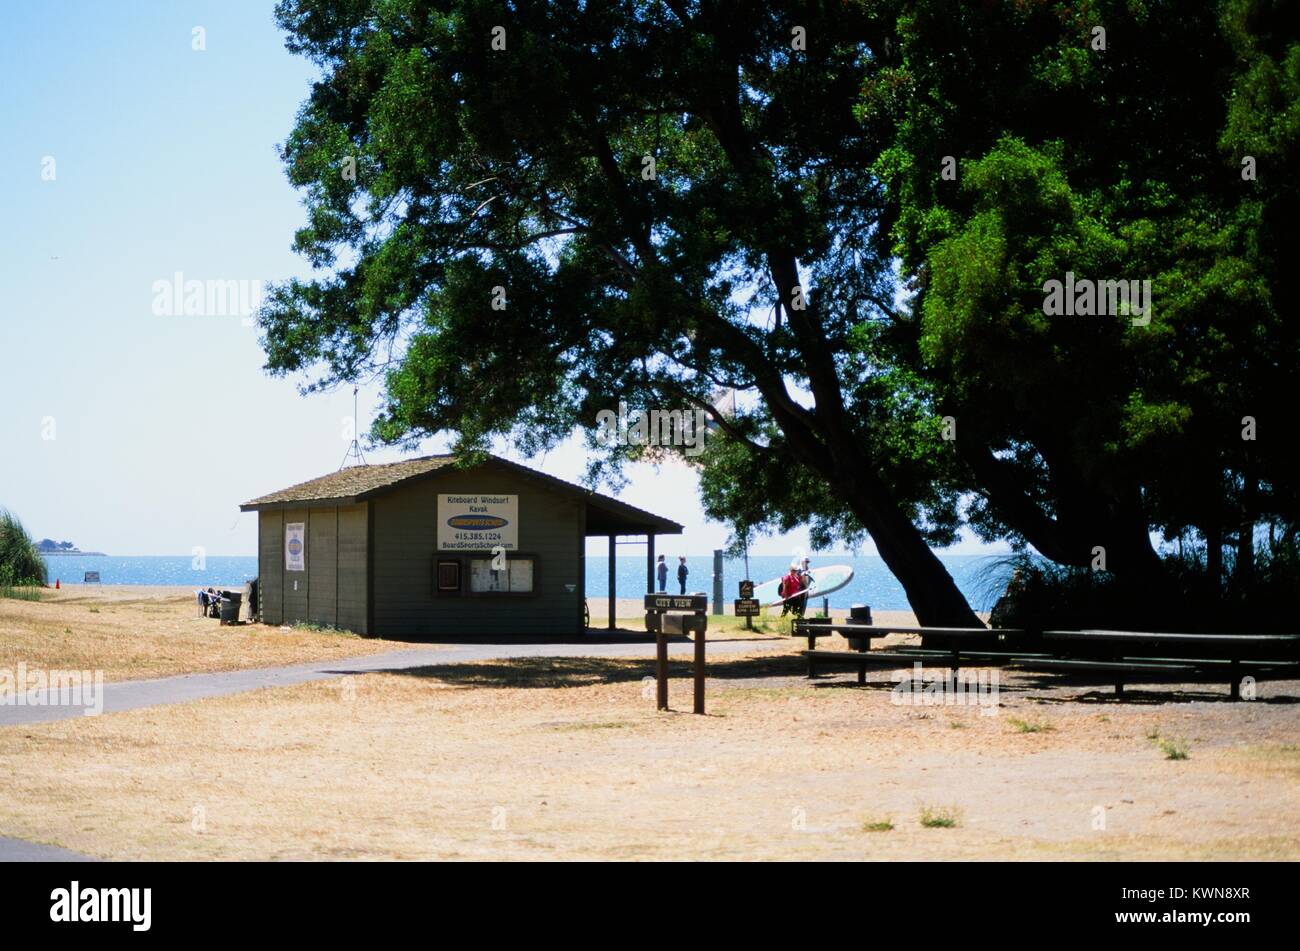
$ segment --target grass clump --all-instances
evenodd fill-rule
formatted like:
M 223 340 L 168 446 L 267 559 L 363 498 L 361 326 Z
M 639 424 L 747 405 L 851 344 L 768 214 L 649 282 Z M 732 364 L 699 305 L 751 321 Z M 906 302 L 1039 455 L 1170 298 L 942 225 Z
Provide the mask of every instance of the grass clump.
M 1189 751 L 1185 743 L 1175 739 L 1162 737 L 1157 740 L 1157 745 L 1164 754 L 1167 760 L 1185 760 L 1189 758 Z
M 361 636 L 354 632 L 329 625 L 324 625 L 312 622 L 304 622 L 300 621 L 292 625 L 293 630 L 351 638 L 357 638 Z
M 927 828 L 954 828 L 959 825 L 960 811 L 953 807 L 939 807 L 923 806 L 920 811 L 919 820 L 921 826 Z
M 40 601 L 40 589 L 46 585 L 48 578 L 47 568 L 37 545 L 28 534 L 17 517 L 5 509 L 0 509 L 0 597 L 5 597 L 31 601 Z
M 1024 733 L 1033 733 L 1054 732 L 1056 728 L 1050 724 L 1040 721 L 1030 721 L 1013 717 L 1008 720 L 1015 732 Z
M 1147 734 L 1147 739 L 1151 741 L 1164 753 L 1167 760 L 1185 760 L 1189 758 L 1189 751 L 1188 744 L 1180 739 L 1162 735 L 1158 729 L 1154 729 Z

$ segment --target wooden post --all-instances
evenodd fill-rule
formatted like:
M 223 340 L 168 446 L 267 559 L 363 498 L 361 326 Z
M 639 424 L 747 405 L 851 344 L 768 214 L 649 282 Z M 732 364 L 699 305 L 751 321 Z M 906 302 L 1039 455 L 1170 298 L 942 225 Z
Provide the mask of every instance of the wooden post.
M 695 633 L 694 703 L 694 714 L 705 714 L 706 641 L 704 624 Z
M 608 629 L 612 631 L 616 625 L 616 536 L 612 534 L 608 536 Z
M 657 689 L 657 710 L 668 710 L 667 655 L 667 644 L 665 631 L 661 616 L 656 637 L 656 667 Z

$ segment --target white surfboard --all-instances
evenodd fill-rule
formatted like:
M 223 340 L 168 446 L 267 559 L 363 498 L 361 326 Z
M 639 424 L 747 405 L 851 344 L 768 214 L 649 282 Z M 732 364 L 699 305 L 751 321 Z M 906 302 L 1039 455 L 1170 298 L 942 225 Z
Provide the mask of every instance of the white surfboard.
M 834 565 L 810 569 L 811 583 L 806 593 L 811 598 L 830 594 L 845 587 L 854 577 L 853 569 L 846 565 Z M 805 592 L 796 592 L 783 599 L 779 593 L 780 577 L 755 586 L 754 597 L 759 600 L 765 608 L 780 605 L 785 601 L 801 595 Z

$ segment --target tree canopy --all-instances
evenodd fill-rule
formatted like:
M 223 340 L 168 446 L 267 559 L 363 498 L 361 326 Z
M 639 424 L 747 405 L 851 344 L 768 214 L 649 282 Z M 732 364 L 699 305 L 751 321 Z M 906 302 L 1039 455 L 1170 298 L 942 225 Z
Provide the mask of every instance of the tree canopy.
M 1147 533 L 1295 515 L 1276 440 L 1283 395 L 1295 381 L 1294 330 L 1283 320 L 1295 186 L 1281 171 L 1296 154 L 1298 47 L 1268 3 L 1057 3 L 825 2 L 778 8 L 757 1 L 507 5 L 471 0 L 282 0 L 276 11 L 291 48 L 322 68 L 283 150 L 290 180 L 306 192 L 307 222 L 294 241 L 318 275 L 274 288 L 260 318 L 272 373 L 315 372 L 312 387 L 383 373 L 387 402 L 373 435 L 398 445 L 449 430 L 470 450 L 505 435 L 530 452 L 587 429 L 597 470 L 648 451 L 596 443 L 597 413 L 628 405 L 706 410 L 719 435 L 700 459 L 706 511 L 745 532 L 810 523 L 817 541 L 872 539 L 924 623 L 977 623 L 930 546 L 952 541 L 963 522 L 1076 565 L 1104 547 L 1114 570 L 1149 576 L 1159 568 Z M 1155 303 L 1148 322 L 1045 314 L 1043 282 L 1066 275 L 1151 280 Z M 1242 447 L 1242 416 L 1253 416 L 1268 436 Z M 719 389 L 743 394 L 735 414 L 713 408 Z M 1259 162 L 1258 179 L 1241 179 L 1245 151 Z

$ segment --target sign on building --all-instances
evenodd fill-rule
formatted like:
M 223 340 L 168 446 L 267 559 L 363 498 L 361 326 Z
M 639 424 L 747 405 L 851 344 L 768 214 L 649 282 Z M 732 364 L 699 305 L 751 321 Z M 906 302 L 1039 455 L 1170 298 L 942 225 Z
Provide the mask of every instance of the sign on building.
M 444 551 L 483 551 L 499 547 L 507 551 L 518 550 L 518 495 L 472 494 L 439 494 L 438 499 L 438 517 L 437 548 Z
M 305 523 L 301 522 L 285 523 L 285 567 L 287 571 L 305 571 Z

